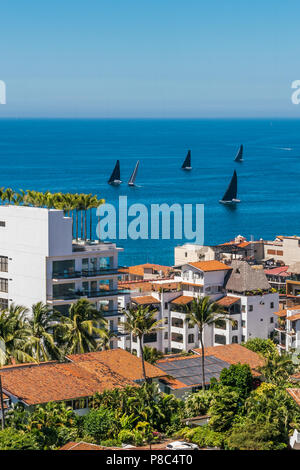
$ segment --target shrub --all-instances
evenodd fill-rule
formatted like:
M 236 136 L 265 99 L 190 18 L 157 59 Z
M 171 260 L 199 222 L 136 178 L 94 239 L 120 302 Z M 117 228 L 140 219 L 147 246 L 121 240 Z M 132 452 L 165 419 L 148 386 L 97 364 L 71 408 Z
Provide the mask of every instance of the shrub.
M 85 416 L 84 423 L 84 432 L 88 435 L 95 438 L 98 441 L 109 438 L 111 434 L 112 424 L 114 420 L 114 413 L 106 408 L 101 406 L 96 410 L 92 410 Z
M 185 401 L 185 413 L 187 417 L 191 417 L 208 414 L 207 413 L 214 393 L 210 390 L 201 390 L 198 392 L 189 394 Z
M 208 425 L 200 426 L 196 428 L 192 429 L 188 428 L 184 428 L 176 434 L 176 438 L 182 438 L 190 442 L 197 444 L 200 448 L 209 447 L 217 447 L 222 448 L 224 444 L 225 436 L 223 433 L 213 431 Z
M 7 428 L 0 431 L 0 450 L 39 450 L 39 445 L 35 436 L 34 433 L 18 430 L 11 428 Z
M 252 390 L 253 380 L 251 370 L 248 364 L 243 364 L 237 363 L 239 364 L 232 364 L 228 369 L 224 368 L 221 372 L 219 381 L 221 385 L 229 386 L 235 389 L 239 394 L 243 398 L 247 398 Z

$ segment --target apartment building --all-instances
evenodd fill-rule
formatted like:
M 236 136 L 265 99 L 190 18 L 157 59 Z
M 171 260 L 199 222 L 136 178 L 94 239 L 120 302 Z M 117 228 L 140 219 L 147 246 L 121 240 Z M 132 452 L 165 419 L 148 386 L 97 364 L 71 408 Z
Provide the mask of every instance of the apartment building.
M 56 310 L 66 313 L 70 305 L 81 298 L 87 298 L 99 309 L 104 309 L 104 314 L 108 321 L 110 329 L 117 331 L 118 313 L 118 297 L 128 292 L 118 288 L 118 253 L 122 250 L 112 243 L 93 241 L 72 241 L 72 219 L 64 216 L 63 211 L 52 209 L 8 205 L 0 207 L 0 307 L 6 307 L 13 303 L 24 306 L 30 309 L 33 304 L 39 301 L 47 303 Z M 112 346 L 116 345 L 118 341 L 114 340 Z
M 294 352 L 296 356 L 300 354 L 300 304 L 294 306 L 288 307 L 277 312 L 276 314 L 278 318 L 276 322 L 275 329 L 277 333 L 277 339 L 278 347 L 280 352 L 285 351 L 290 352 Z

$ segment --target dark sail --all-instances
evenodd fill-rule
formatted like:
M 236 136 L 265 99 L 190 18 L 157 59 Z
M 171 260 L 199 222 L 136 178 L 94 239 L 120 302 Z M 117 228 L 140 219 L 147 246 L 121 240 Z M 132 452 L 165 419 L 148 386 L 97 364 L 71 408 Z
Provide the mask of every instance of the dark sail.
M 116 164 L 109 180 L 108 179 L 108 183 L 113 183 L 115 181 L 119 181 L 120 179 L 120 164 L 118 159 L 116 163 Z
M 236 162 L 241 162 L 243 159 L 243 145 L 241 145 L 234 160 Z
M 222 201 L 232 201 L 233 199 L 237 199 L 237 174 L 235 170 L 232 177 L 232 178 L 228 187 L 222 199 Z
M 139 161 L 137 161 L 136 165 L 132 174 L 128 183 L 128 185 L 129 185 L 133 186 L 135 182 L 136 177 L 139 164 Z
M 183 164 L 181 168 L 183 169 L 187 168 L 191 168 L 191 152 L 189 149 L 188 152 Z

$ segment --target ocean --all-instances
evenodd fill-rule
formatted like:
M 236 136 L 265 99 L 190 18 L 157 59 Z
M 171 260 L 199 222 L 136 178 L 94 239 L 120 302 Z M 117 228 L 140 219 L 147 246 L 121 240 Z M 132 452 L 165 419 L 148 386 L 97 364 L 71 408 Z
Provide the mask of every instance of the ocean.
M 227 241 L 239 234 L 248 237 L 271 239 L 280 234 L 289 235 L 300 234 L 300 120 L 262 119 L 191 119 L 158 120 L 154 119 L 125 120 L 79 119 L 0 119 L 0 186 L 44 191 L 79 192 L 93 193 L 115 205 L 120 195 L 128 195 L 128 203 L 143 203 L 148 207 L 156 203 L 204 204 L 204 244 L 215 244 Z M 120 256 L 120 264 L 126 265 L 150 262 L 169 265 L 174 263 L 174 246 L 181 244 L 186 240 L 115 240 L 125 250 Z M 218 203 L 226 189 L 235 168 L 238 175 L 238 196 L 242 201 L 234 208 L 225 206 Z M 116 159 L 120 159 L 122 185 L 117 187 L 108 186 L 107 181 L 115 164 Z M 139 187 L 129 188 L 127 182 L 137 160 L 141 160 L 136 183 Z M 180 169 L 188 149 L 192 152 L 192 171 L 186 172 Z M 238 164 L 233 161 L 240 144 L 244 144 L 244 161 Z

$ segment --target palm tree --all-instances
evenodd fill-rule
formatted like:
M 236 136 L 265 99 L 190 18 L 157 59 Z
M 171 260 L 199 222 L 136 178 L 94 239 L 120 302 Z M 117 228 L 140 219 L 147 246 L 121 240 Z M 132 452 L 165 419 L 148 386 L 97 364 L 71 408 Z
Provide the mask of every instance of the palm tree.
M 24 323 L 28 329 L 28 337 L 24 347 L 27 352 L 39 362 L 42 361 L 52 360 L 61 358 L 61 353 L 59 349 L 55 344 L 52 332 L 55 327 L 55 318 L 49 306 L 40 302 L 38 302 L 32 306 L 32 316 L 25 319 Z
M 103 202 L 100 202 L 104 200 L 99 200 L 96 195 L 92 196 L 91 197 L 89 201 L 89 208 L 88 206 L 90 213 L 90 240 L 92 240 L 92 221 L 93 209 L 97 208 Z
M 117 337 L 117 334 L 115 332 L 108 330 L 103 330 L 103 335 L 101 339 L 97 348 L 99 350 L 109 350 L 111 341 L 112 340 Z
M 99 338 L 105 337 L 106 331 L 105 333 L 106 322 L 103 318 L 102 314 L 86 299 L 80 299 L 69 307 L 69 316 L 62 316 L 57 311 L 56 317 L 59 321 L 54 330 L 54 336 L 57 344 L 63 348 L 65 354 L 79 354 L 94 351 L 97 349 Z
M 18 363 L 29 362 L 34 362 L 35 360 L 32 356 L 25 351 L 24 346 L 30 333 L 24 322 L 24 318 L 28 311 L 25 307 L 11 304 L 8 308 L 0 311 L 0 366 L 7 364 L 13 360 Z
M 10 203 L 13 202 L 15 193 L 11 188 L 7 188 L 4 192 L 2 196 L 2 199 L 3 201 L 7 201 L 8 204 L 12 204 Z
M 272 355 L 270 354 L 267 358 L 267 360 L 264 366 L 260 367 L 260 371 L 263 374 L 267 381 L 277 385 L 288 380 L 289 376 L 293 374 L 295 367 L 289 355 L 288 354 L 276 355 Z
M 157 361 L 163 357 L 163 353 L 155 348 L 144 346 L 143 350 L 144 354 L 144 360 L 149 363 L 151 364 L 155 364 Z
M 139 305 L 139 306 L 130 308 L 124 311 L 125 316 L 124 329 L 126 332 L 130 332 L 134 336 L 138 337 L 139 341 L 140 351 L 142 361 L 142 365 L 143 375 L 145 381 L 147 380 L 146 375 L 144 356 L 143 343 L 144 335 L 158 330 L 164 328 L 158 326 L 163 320 L 156 320 L 155 316 L 158 310 L 150 310 L 150 306 Z
M 205 354 L 204 347 L 203 334 L 205 326 L 214 325 L 217 321 L 225 319 L 230 319 L 228 313 L 217 303 L 211 300 L 209 296 L 205 296 L 201 298 L 200 297 L 193 299 L 190 305 L 187 309 L 186 321 L 191 323 L 193 326 L 197 325 L 199 330 L 199 338 L 201 346 L 202 362 L 202 387 L 205 391 L 205 375 L 204 360 Z

